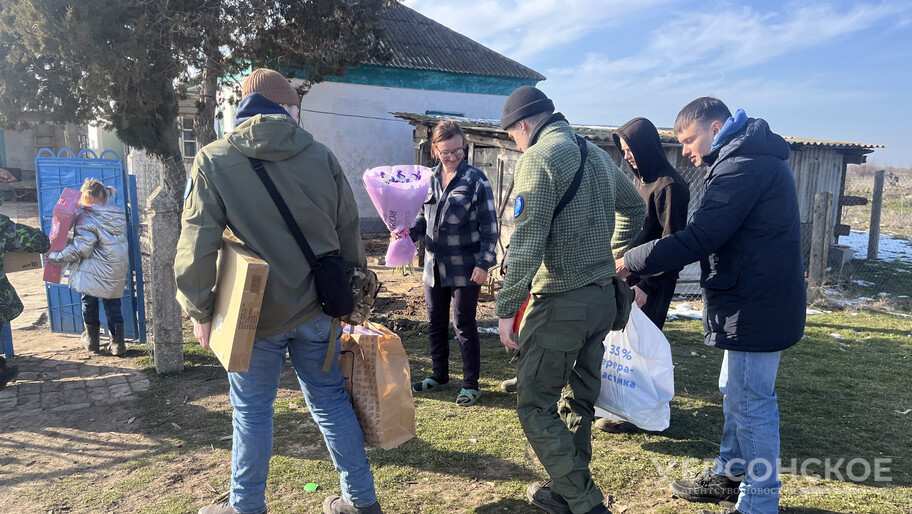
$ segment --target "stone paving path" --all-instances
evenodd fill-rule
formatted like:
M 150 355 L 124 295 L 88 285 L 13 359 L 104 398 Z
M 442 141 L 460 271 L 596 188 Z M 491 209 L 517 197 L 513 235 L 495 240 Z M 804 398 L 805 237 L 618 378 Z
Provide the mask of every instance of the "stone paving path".
M 14 359 L 20 370 L 17 381 L 10 384 L 0 393 L 0 419 L 14 413 L 17 417 L 40 413 L 72 411 L 96 406 L 107 405 L 134 400 L 139 392 L 147 391 L 150 386 L 149 378 L 142 372 L 125 366 L 126 361 L 116 357 L 100 355 L 91 355 L 81 349 L 64 348 L 54 351 L 44 351 L 18 356 Z

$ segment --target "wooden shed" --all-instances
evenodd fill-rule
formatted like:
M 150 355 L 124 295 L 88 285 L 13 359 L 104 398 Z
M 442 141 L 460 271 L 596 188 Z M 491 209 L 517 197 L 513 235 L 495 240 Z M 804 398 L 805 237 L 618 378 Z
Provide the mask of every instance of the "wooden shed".
M 792 150 L 789 160 L 797 185 L 803 237 L 807 249 L 810 237 L 815 193 L 832 191 L 835 205 L 831 222 L 832 245 L 838 243 L 838 236 L 848 235 L 850 227 L 842 223 L 842 206 L 860 199 L 843 197 L 847 165 L 864 163 L 868 154 L 882 145 L 817 140 L 786 137 Z M 499 120 L 456 118 L 466 134 L 468 145 L 467 161 L 485 172 L 492 185 L 501 222 L 501 243 L 499 251 L 507 244 L 512 233 L 512 216 L 502 213 L 512 213 L 512 204 L 515 194 L 512 190 L 514 166 L 521 154 L 515 144 L 499 126 Z M 702 200 L 703 170 L 693 167 L 689 160 L 681 156 L 681 147 L 671 129 L 659 129 L 667 157 L 691 186 L 691 213 Z M 396 117 L 406 120 L 415 127 L 413 137 L 416 164 L 432 165 L 429 140 L 434 125 L 445 117 L 406 113 L 393 113 Z M 616 127 L 573 125 L 576 132 L 609 153 L 617 164 L 629 172 L 613 140 L 613 133 Z

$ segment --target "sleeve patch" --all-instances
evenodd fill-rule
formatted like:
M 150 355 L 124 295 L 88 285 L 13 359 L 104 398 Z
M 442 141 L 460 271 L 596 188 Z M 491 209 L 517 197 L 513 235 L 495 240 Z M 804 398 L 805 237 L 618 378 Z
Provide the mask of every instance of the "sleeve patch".
M 716 192 L 712 195 L 711 200 L 717 202 L 724 204 L 729 203 L 730 199 L 730 195 L 728 194 Z
M 514 202 L 514 218 L 518 218 L 522 213 L 524 209 L 525 203 L 524 199 L 521 195 L 517 195 Z
M 187 184 L 186 185 L 184 195 L 184 199 L 186 200 L 190 195 L 192 191 L 193 182 L 193 178 L 192 176 L 188 176 Z

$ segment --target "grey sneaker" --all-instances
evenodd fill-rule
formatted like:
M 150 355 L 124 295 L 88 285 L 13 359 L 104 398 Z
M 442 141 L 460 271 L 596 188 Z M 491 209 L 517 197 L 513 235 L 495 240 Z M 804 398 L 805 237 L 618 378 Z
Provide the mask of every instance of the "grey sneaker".
M 517 379 L 515 376 L 514 378 L 506 380 L 501 383 L 501 387 L 504 391 L 509 392 L 516 392 L 517 388 Z
M 356 507 L 347 503 L 340 496 L 330 496 L 325 499 L 323 506 L 323 510 L 324 514 L 383 514 L 379 501 L 367 507 Z
M 570 507 L 563 497 L 557 493 L 552 492 L 550 486 L 552 481 L 548 481 L 542 484 L 531 484 L 527 489 L 527 497 L 532 504 L 551 514 L 571 514 Z
M 206 506 L 199 509 L 198 514 L 239 514 L 231 505 L 226 502 L 221 503 L 217 503 Z
M 708 502 L 712 503 L 729 502 L 736 503 L 739 495 L 739 487 L 744 478 L 744 475 L 733 477 L 715 474 L 711 470 L 707 469 L 700 475 L 693 478 L 674 481 L 670 486 L 672 493 L 679 498 L 694 502 Z

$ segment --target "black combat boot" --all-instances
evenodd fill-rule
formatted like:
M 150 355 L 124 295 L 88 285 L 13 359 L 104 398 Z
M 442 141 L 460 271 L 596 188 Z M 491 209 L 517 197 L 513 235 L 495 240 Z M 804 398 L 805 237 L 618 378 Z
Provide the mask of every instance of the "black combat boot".
M 99 352 L 100 348 L 100 325 L 91 325 L 85 324 L 85 330 L 81 336 L 82 345 L 90 352 Z

